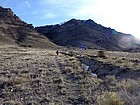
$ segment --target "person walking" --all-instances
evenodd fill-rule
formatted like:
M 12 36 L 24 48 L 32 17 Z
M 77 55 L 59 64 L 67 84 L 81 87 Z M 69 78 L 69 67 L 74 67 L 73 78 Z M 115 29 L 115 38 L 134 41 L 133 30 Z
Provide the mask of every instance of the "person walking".
M 57 56 L 59 53 L 58 49 L 56 52 Z

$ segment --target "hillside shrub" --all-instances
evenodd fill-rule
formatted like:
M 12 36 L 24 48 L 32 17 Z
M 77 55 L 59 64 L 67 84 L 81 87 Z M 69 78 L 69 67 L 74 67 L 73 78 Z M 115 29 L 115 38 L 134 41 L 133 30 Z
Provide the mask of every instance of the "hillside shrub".
M 74 52 L 73 51 L 69 51 L 68 54 L 70 56 L 74 56 Z
M 97 56 L 102 58 L 106 58 L 105 53 L 105 51 L 101 50 L 99 51 L 98 52 Z
M 124 103 L 120 98 L 118 94 L 114 92 L 107 92 L 102 95 L 100 97 L 98 101 L 99 101 L 99 105 L 124 105 Z

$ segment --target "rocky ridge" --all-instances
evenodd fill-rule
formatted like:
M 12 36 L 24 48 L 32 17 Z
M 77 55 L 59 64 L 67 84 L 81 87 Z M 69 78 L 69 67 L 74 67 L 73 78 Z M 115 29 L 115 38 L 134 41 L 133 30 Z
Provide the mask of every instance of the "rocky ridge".
M 90 48 L 110 50 L 115 50 L 122 51 L 127 49 L 132 48 L 138 47 L 136 43 L 135 42 L 135 38 L 131 35 L 122 33 L 110 28 L 111 27 L 105 27 L 97 23 L 90 19 L 88 20 L 80 20 L 72 19 L 62 24 L 52 25 L 48 25 L 40 27 L 36 27 L 35 29 L 39 32 L 43 34 L 49 38 L 50 40 L 56 44 L 63 46 L 83 47 Z
M 0 32 L 1 42 L 5 43 L 16 44 L 21 46 L 34 47 L 38 47 L 42 48 L 49 47 L 56 47 L 56 45 L 51 42 L 45 37 L 36 31 L 32 25 L 30 24 L 28 24 L 20 19 L 18 16 L 16 16 L 10 8 L 6 8 L 0 7 Z

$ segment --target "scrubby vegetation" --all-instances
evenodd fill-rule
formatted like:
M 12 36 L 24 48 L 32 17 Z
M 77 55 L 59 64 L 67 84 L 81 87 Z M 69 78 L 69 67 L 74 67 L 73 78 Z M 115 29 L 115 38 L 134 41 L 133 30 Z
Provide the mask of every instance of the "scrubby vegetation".
M 108 92 L 106 93 L 105 93 L 100 97 L 99 102 L 100 105 L 124 105 L 124 103 L 120 98 L 115 92 Z
M 56 55 L 56 50 L 41 49 L 27 48 L 26 47 L 22 48 L 15 46 L 5 45 L 0 47 L 0 103 L 3 105 L 139 105 L 140 103 L 139 98 L 140 100 L 140 73 L 139 69 L 140 67 L 139 60 L 140 54 L 138 53 L 110 52 L 106 51 L 103 55 L 107 58 L 106 59 L 99 57 L 99 50 L 84 50 L 82 51 L 77 49 L 72 51 L 68 49 L 62 50 L 60 49 L 61 54 Z M 85 70 L 84 67 L 86 65 L 90 66 L 88 70 Z M 97 74 L 97 79 L 91 74 Z
M 105 51 L 100 50 L 99 52 L 98 50 L 98 55 L 97 56 L 101 58 L 106 58 L 105 53 Z

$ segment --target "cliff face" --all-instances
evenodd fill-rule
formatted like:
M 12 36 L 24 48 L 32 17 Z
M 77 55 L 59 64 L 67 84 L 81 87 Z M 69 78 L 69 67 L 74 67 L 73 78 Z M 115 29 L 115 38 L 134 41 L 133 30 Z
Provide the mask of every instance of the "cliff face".
M 123 50 L 127 48 L 136 47 L 136 45 L 134 42 L 134 37 L 131 35 L 122 33 L 110 28 L 108 28 L 96 23 L 92 20 L 91 19 L 87 20 L 81 20 L 71 19 L 71 20 L 64 23 L 60 25 L 59 24 L 55 25 L 46 26 L 38 27 L 35 28 L 37 31 L 43 34 L 48 37 L 51 41 L 59 45 L 64 46 L 70 46 L 79 47 L 84 46 L 88 48 L 93 48 L 111 50 L 119 50 L 119 51 Z
M 52 43 L 47 39 L 47 38 L 37 32 L 31 24 L 28 24 L 20 19 L 19 17 L 14 14 L 10 8 L 6 8 L 0 7 L 0 37 L 1 37 L 0 41 L 5 43 L 16 44 L 20 45 L 21 46 L 39 47 L 53 47 L 56 45 Z

